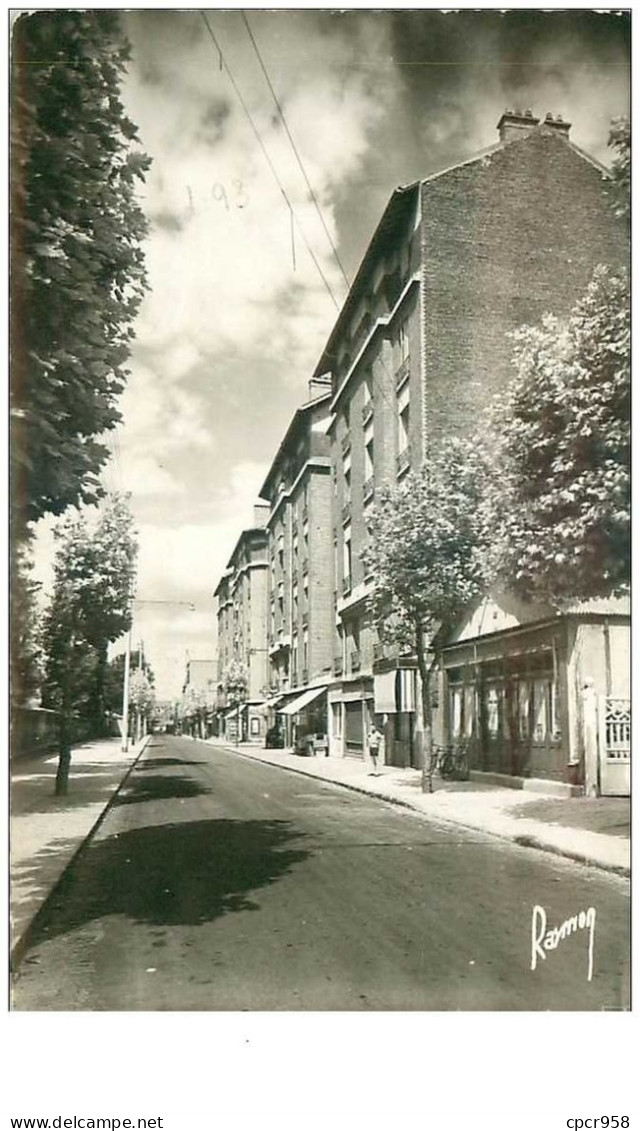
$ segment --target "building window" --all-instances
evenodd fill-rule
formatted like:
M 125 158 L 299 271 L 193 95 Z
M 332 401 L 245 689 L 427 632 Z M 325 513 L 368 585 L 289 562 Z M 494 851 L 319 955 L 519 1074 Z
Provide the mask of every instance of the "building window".
M 410 391 L 408 383 L 399 392 L 397 396 L 397 450 L 399 455 L 403 454 L 409 448 L 410 432 Z
M 343 531 L 343 577 L 346 583 L 348 581 L 350 588 L 352 567 L 352 556 L 351 527 L 347 525 Z
M 371 422 L 364 431 L 364 448 L 365 454 L 364 477 L 365 483 L 374 476 L 374 435 L 373 422 Z
M 399 366 L 409 358 L 409 338 L 407 325 L 405 321 L 398 327 L 397 338 L 397 347 L 398 351 L 397 364 Z

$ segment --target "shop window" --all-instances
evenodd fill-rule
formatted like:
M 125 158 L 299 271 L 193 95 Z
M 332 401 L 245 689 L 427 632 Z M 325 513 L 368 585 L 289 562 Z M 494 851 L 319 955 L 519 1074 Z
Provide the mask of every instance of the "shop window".
M 462 688 L 456 688 L 452 690 L 451 699 L 451 732 L 454 739 L 459 738 L 462 733 L 463 717 L 463 706 L 464 704 Z
M 546 680 L 535 680 L 533 683 L 533 732 L 532 737 L 534 742 L 538 743 L 544 741 L 547 736 L 547 707 L 548 691 L 549 685 Z
M 256 736 L 260 734 L 260 720 L 256 717 L 252 717 L 250 721 L 250 729 L 251 735 Z
M 485 702 L 486 710 L 486 725 L 488 734 L 492 737 L 496 737 L 499 733 L 500 729 L 500 697 L 499 690 L 495 687 L 489 687 L 486 692 Z
M 474 733 L 476 706 L 476 694 L 475 690 L 471 685 L 464 688 L 464 733 L 467 737 L 471 737 Z
M 518 735 L 521 741 L 527 741 L 530 736 L 530 715 L 531 687 L 529 681 L 519 681 L 517 686 L 518 698 Z

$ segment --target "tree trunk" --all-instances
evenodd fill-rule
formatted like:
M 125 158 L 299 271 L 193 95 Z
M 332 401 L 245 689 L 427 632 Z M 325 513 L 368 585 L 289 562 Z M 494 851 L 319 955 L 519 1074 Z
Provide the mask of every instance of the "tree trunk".
M 431 664 L 427 665 L 425 650 L 425 637 L 424 630 L 421 624 L 416 624 L 415 636 L 418 667 L 421 685 L 421 698 L 424 730 L 423 735 L 422 768 L 421 786 L 424 793 L 433 793 L 433 775 L 435 768 L 433 745 L 431 678 L 437 662 L 434 658 Z
M 103 644 L 96 649 L 97 659 L 91 705 L 92 728 L 95 735 L 101 737 L 105 736 L 105 682 L 107 666 L 107 645 Z
M 55 784 L 55 796 L 66 796 L 68 792 L 68 787 L 71 762 L 71 715 L 68 703 L 64 702 L 62 708 L 60 722 L 59 753 Z

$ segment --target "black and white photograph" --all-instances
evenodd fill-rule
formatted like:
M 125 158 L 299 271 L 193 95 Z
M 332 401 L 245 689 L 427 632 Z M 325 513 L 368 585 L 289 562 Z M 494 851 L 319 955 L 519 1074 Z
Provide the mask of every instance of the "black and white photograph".
M 631 10 L 589 9 L 34 9 L 10 12 L 10 1013 L 149 1013 L 621 1014 L 630 1011 L 630 112 Z M 595 1114 L 575 1106 L 554 1127 Z M 141 1126 L 164 1127 L 151 1103 Z

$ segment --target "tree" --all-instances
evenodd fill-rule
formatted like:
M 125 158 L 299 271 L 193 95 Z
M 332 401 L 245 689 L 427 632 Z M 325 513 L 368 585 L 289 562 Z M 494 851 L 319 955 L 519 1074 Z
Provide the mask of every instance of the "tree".
M 136 197 L 136 181 L 143 181 L 150 160 L 136 147 L 137 130 L 125 115 L 119 89 L 129 52 L 114 11 L 59 10 L 20 15 L 13 28 L 11 281 L 12 431 L 11 443 L 13 538 L 19 538 L 27 525 L 48 513 L 61 514 L 68 506 L 94 502 L 104 494 L 98 475 L 109 454 L 99 437 L 119 422 L 116 400 L 124 387 L 134 318 L 146 286 L 141 243 L 147 226 Z
M 611 176 L 615 192 L 615 206 L 616 214 L 621 217 L 629 217 L 630 213 L 631 178 L 631 151 L 630 122 L 625 116 L 612 120 L 608 145 L 616 152 L 612 163 Z
M 58 548 L 54 565 L 54 582 L 52 598 L 45 617 L 44 643 L 46 656 L 44 690 L 47 705 L 59 710 L 61 718 L 60 755 L 56 792 L 66 793 L 71 757 L 72 715 L 77 710 L 90 720 L 94 731 L 100 728 L 104 715 L 104 682 L 108 645 L 127 631 L 130 623 L 131 596 L 135 577 L 136 543 L 133 531 L 133 522 L 126 497 L 116 494 L 108 497 L 92 524 L 85 512 L 65 521 L 57 532 Z
M 31 574 L 33 567 L 28 543 L 17 543 L 12 554 L 11 583 L 10 651 L 11 659 L 11 702 L 13 707 L 24 705 L 39 689 L 42 675 L 41 666 L 40 620 L 37 605 L 37 594 L 42 586 L 33 580 Z
M 558 602 L 627 592 L 630 574 L 630 315 L 627 277 L 598 267 L 586 293 L 565 323 L 548 315 L 540 327 L 525 327 L 516 334 L 515 368 L 518 372 L 505 397 L 491 408 L 491 494 L 488 501 L 497 567 L 504 579 L 526 597 Z
M 437 660 L 430 646 L 437 631 L 452 628 L 466 606 L 481 593 L 485 579 L 483 526 L 480 521 L 480 503 L 483 491 L 480 459 L 474 445 L 450 439 L 446 448 L 428 458 L 419 470 L 410 472 L 399 487 L 382 487 L 368 522 L 369 538 L 362 557 L 375 582 L 370 608 L 382 639 L 391 640 L 415 654 L 419 671 L 424 732 L 422 789 L 432 790 L 432 682 Z
M 109 661 L 105 672 L 104 685 L 104 711 L 109 716 L 121 716 L 123 704 L 125 653 L 120 653 Z M 130 666 L 132 672 L 142 671 L 146 681 L 155 697 L 155 677 L 152 669 L 143 651 L 139 649 L 132 649 L 130 656 Z M 130 690 L 130 704 L 131 702 L 131 688 Z
M 155 692 L 148 674 L 141 668 L 137 668 L 131 675 L 129 694 L 130 705 L 135 713 L 135 736 L 137 741 L 143 736 L 148 719 L 155 703 Z
M 234 659 L 228 664 L 223 673 L 223 685 L 229 704 L 238 708 L 236 732 L 236 744 L 239 740 L 241 727 L 240 706 L 245 702 L 249 685 L 249 673 L 246 666 L 239 659 Z

